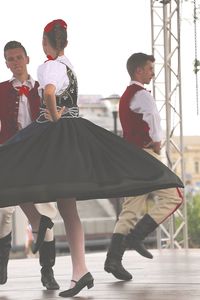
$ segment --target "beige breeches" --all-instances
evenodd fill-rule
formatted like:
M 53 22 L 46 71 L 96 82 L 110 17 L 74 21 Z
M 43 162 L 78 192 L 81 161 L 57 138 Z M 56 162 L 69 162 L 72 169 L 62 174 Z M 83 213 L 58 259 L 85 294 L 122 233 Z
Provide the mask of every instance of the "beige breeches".
M 156 197 L 156 201 L 152 205 L 148 205 L 149 194 L 140 195 L 140 196 L 129 197 L 125 198 L 122 206 L 122 210 L 119 216 L 119 219 L 114 228 L 114 233 L 120 233 L 126 235 L 130 232 L 130 229 L 134 228 L 135 225 L 140 217 L 147 213 L 152 217 L 157 224 L 161 223 L 167 218 L 182 204 L 183 198 L 180 189 L 176 188 L 171 188 L 167 189 L 159 190 L 151 193 L 151 194 Z M 153 152 L 154 151 L 148 150 L 148 152 L 157 158 L 160 157 Z

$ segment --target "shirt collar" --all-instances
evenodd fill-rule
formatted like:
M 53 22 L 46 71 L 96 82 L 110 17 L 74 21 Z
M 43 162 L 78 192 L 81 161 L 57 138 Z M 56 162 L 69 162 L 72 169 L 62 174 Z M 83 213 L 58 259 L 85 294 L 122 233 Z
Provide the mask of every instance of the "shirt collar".
M 13 86 L 14 87 L 18 86 L 25 85 L 31 89 L 33 88 L 35 84 L 35 80 L 29 75 L 28 79 L 22 83 L 14 76 L 8 81 L 11 82 Z
M 61 62 L 65 64 L 67 64 L 67 66 L 73 70 L 73 66 L 69 60 L 65 55 L 61 55 L 63 56 L 58 56 L 55 61 Z
M 130 85 L 131 85 L 135 84 L 140 86 L 144 88 L 144 85 L 141 83 L 137 81 L 133 80 L 131 82 L 130 80 Z
M 55 60 L 59 61 L 63 61 L 65 59 L 65 55 L 60 55 L 62 56 L 58 56 Z

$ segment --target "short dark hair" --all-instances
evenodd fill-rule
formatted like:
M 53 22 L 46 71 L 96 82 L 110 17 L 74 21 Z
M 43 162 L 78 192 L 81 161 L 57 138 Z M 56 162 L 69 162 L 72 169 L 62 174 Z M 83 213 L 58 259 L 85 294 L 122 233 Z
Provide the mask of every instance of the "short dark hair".
M 7 43 L 4 47 L 4 56 L 6 59 L 5 53 L 7 50 L 19 48 L 23 49 L 24 52 L 27 57 L 27 53 L 26 50 L 22 44 L 20 42 L 16 41 L 11 41 Z
M 143 67 L 146 63 L 148 61 L 154 62 L 155 60 L 154 56 L 152 55 L 148 55 L 144 53 L 138 52 L 140 53 L 135 53 L 130 56 L 127 61 L 127 70 L 131 78 L 133 78 L 132 77 L 134 73 L 138 66 L 139 67 Z

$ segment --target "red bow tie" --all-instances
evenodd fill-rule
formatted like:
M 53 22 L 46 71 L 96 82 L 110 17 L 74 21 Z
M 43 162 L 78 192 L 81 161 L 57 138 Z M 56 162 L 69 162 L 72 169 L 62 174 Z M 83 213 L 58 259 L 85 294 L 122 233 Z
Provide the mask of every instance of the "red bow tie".
M 29 93 L 30 88 L 24 85 L 20 86 L 16 86 L 16 90 L 17 89 L 20 96 L 25 95 L 27 97 Z

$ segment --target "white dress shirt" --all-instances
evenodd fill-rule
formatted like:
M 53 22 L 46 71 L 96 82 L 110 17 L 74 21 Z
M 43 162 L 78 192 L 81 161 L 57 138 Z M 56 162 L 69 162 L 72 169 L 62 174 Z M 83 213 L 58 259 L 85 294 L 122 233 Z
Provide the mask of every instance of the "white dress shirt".
M 144 114 L 143 115 L 143 120 L 148 124 L 149 128 L 149 134 L 153 142 L 160 142 L 162 139 L 162 134 L 161 121 L 157 107 L 155 101 L 150 92 L 144 89 L 137 91 L 132 99 L 131 98 L 130 105 L 130 109 L 136 113 Z M 131 81 L 130 85 L 135 84 L 140 86 L 144 88 L 144 86 L 139 82 L 135 81 Z
M 25 128 L 27 126 L 32 122 L 30 108 L 28 100 L 26 96 L 24 95 L 20 95 L 19 98 L 19 102 L 18 119 L 19 129 Z M 18 89 L 15 87 L 19 87 L 23 85 L 28 86 L 30 90 L 31 89 L 34 87 L 35 83 L 35 81 L 29 76 L 28 80 L 22 83 L 17 79 L 14 77 L 12 77 L 10 81 L 15 89 Z

